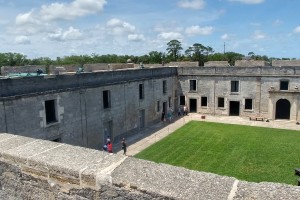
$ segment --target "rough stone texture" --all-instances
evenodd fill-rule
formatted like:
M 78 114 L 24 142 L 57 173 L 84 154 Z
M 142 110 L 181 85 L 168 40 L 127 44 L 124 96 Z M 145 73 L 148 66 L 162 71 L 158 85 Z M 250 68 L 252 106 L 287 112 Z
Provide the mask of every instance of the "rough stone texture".
M 124 185 L 125 187 L 134 188 L 138 190 L 161 194 L 176 199 L 226 199 L 230 191 L 235 179 L 228 177 L 220 176 L 213 174 L 189 170 L 164 164 L 157 164 L 152 162 L 136 159 L 127 158 L 124 163 L 113 172 L 113 184 L 120 185 Z
M 286 98 L 291 103 L 290 120 L 295 121 L 299 121 L 299 117 L 300 112 L 299 107 L 299 91 L 294 88 L 300 87 L 300 83 L 299 74 L 296 67 L 286 67 L 284 68 L 276 67 L 196 67 L 192 68 L 178 68 L 179 82 L 179 94 L 185 97 L 187 106 L 190 107 L 190 99 L 196 99 L 197 107 L 196 109 L 198 113 L 221 115 L 229 115 L 230 106 L 230 102 L 233 101 L 239 102 L 239 116 L 243 116 L 246 117 L 256 115 L 271 119 L 275 119 L 275 107 L 277 101 L 282 98 Z M 280 80 L 289 80 L 289 90 L 285 91 L 280 90 Z M 231 81 L 239 81 L 239 91 L 236 93 L 231 93 Z M 245 108 L 245 99 L 252 99 L 253 109 L 247 110 Z M 196 80 L 196 91 L 190 91 L 190 80 Z M 218 108 L 218 98 L 224 98 L 224 107 Z M 207 97 L 207 106 L 202 106 L 202 97 Z M 273 87 L 275 92 L 270 92 L 270 87 Z
M 64 143 L 97 149 L 101 149 L 106 137 L 105 132 L 106 124 L 112 122 L 112 127 L 110 131 L 112 139 L 116 142 L 125 135 L 133 134 L 140 130 L 142 125 L 146 127 L 160 120 L 161 110 L 157 111 L 155 106 L 158 100 L 162 106 L 162 102 L 174 101 L 177 80 L 176 75 L 176 68 L 158 68 L 156 69 L 128 70 L 124 71 L 109 71 L 103 72 L 78 74 L 73 76 L 67 75 L 23 78 L 14 80 L 10 79 L 6 79 L 0 80 L 0 126 L 0 132 L 8 132 L 30 137 L 51 140 L 59 140 Z M 57 122 L 49 125 L 46 123 L 45 110 L 45 100 L 55 100 L 57 112 Z M 111 108 L 103 109 L 103 93 L 104 89 L 110 91 Z M 139 84 L 144 84 L 144 99 L 139 100 Z M 140 110 L 144 110 L 145 116 L 142 124 L 140 118 Z M 167 81 L 167 92 L 163 94 L 163 81 Z M 177 104 L 172 103 L 173 110 L 175 110 Z
M 16 136 L 5 134 L 0 134 L 0 146 L 10 148 L 0 148 L 0 199 L 16 200 L 27 199 L 39 200 L 44 199 L 82 200 L 99 199 L 125 200 L 154 199 L 160 200 L 165 199 L 209 199 L 213 200 L 218 199 L 226 199 L 230 200 L 249 199 L 267 200 L 288 199 L 299 200 L 300 187 L 283 184 L 273 183 L 255 183 L 240 181 L 232 177 L 221 176 L 214 174 L 189 170 L 164 164 L 159 164 L 152 162 L 124 156 L 119 154 L 108 154 L 108 153 L 65 144 L 61 145 L 50 141 L 35 140 L 30 143 L 27 142 L 32 139 L 20 136 Z M 12 145 L 6 146 L 10 140 Z
M 287 66 L 293 66 L 300 67 L 300 60 L 272 60 L 272 66 L 276 66 L 280 67 Z
M 228 61 L 209 61 L 204 63 L 204 67 L 228 67 L 229 65 Z
M 257 60 L 237 60 L 236 62 L 235 60 L 235 65 L 233 66 L 242 67 L 250 67 L 265 66 L 270 66 L 270 63 L 265 62 L 267 61 Z
M 238 183 L 238 189 L 234 198 L 232 199 L 237 200 L 248 200 L 252 199 L 271 200 L 277 199 L 292 200 L 299 200 L 300 198 L 300 187 L 293 186 L 284 184 L 272 183 L 265 182 L 259 183 L 254 183 L 242 181 Z

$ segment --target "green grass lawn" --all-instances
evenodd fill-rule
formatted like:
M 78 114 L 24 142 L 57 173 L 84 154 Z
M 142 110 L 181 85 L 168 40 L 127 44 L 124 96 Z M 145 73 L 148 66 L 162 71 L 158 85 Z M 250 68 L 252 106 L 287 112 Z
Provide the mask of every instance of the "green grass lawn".
M 226 124 L 207 122 L 191 121 L 170 135 L 136 155 L 135 157 L 161 163 L 184 167 L 188 169 L 215 173 L 221 175 L 231 176 L 241 180 L 245 180 L 253 182 L 260 182 L 265 181 L 291 184 L 295 185 L 298 177 L 294 175 L 294 168 L 300 168 L 300 132 L 298 131 L 258 127 Z

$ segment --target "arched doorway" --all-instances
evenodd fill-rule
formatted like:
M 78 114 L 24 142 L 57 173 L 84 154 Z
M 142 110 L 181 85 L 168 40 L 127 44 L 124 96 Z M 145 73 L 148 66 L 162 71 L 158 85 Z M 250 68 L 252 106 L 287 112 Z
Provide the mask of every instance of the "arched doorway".
M 290 117 L 290 109 L 291 105 L 289 101 L 286 99 L 281 99 L 276 102 L 276 110 L 275 119 L 288 119 L 289 121 Z

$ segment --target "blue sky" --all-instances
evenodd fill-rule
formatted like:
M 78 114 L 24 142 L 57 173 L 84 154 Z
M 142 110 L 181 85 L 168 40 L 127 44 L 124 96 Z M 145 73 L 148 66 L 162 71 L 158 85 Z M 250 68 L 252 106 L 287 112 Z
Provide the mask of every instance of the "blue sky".
M 232 51 L 246 55 L 250 52 L 260 55 L 266 55 L 270 57 L 284 57 L 300 59 L 300 14 L 299 10 L 300 0 L 158 0 L 19 0 L 0 0 L 0 53 L 11 52 L 23 53 L 30 58 L 45 57 L 53 58 L 71 55 L 111 54 L 126 55 L 142 55 L 147 54 L 151 51 L 157 51 L 166 52 L 167 42 L 173 39 L 179 40 L 182 44 L 184 50 L 195 43 L 199 43 L 211 47 L 217 52 L 222 53 L 226 43 L 226 51 Z

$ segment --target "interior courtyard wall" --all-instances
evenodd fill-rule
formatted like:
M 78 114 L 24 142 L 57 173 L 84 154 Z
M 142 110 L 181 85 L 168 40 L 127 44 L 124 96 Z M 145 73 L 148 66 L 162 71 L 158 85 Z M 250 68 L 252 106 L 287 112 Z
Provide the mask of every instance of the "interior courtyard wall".
M 2 97 L 0 102 L 0 122 L 1 132 L 9 132 L 15 134 L 50 140 L 57 140 L 64 143 L 75 145 L 84 146 L 97 149 L 101 148 L 105 139 L 104 130 L 105 123 L 112 122 L 112 133 L 113 139 L 119 140 L 123 136 L 134 133 L 140 130 L 140 110 L 145 110 L 145 116 L 144 127 L 146 127 L 160 120 L 162 110 L 157 111 L 157 101 L 160 101 L 160 106 L 162 109 L 162 102 L 168 102 L 170 96 L 172 109 L 174 109 L 174 94 L 177 81 L 176 70 L 169 68 L 160 68 L 162 69 L 126 71 L 119 73 L 108 75 L 114 75 L 114 81 L 105 77 L 102 73 L 86 74 L 85 80 L 81 75 L 65 75 L 55 76 L 50 79 L 32 77 L 19 79 L 15 82 L 11 80 L 6 80 L 12 82 L 9 86 L 10 90 L 6 90 L 0 95 L 6 95 L 6 97 Z M 56 104 L 57 122 L 46 125 L 45 110 L 45 100 L 55 100 Z M 103 109 L 103 99 L 102 95 L 105 90 L 110 91 L 110 100 L 111 106 L 107 109 Z M 144 99 L 139 100 L 139 84 L 144 84 Z M 163 81 L 166 81 L 166 88 L 165 93 L 163 93 Z M 40 86 L 34 87 L 41 80 L 41 85 L 45 85 L 45 89 Z M 19 87 L 23 87 L 25 91 L 20 91 Z M 52 82 L 57 78 L 57 84 Z M 6 84 L 0 84 L 4 88 Z M 17 96 L 13 96 L 18 93 L 22 93 Z M 57 90 L 55 87 L 61 87 Z M 103 79 L 107 79 L 106 83 Z
M 287 92 L 295 91 L 297 87 L 300 88 L 299 73 L 296 67 L 275 68 L 263 67 L 211 67 L 201 68 L 181 68 L 178 70 L 179 74 L 179 84 L 182 89 L 182 93 L 186 99 L 186 103 L 189 104 L 189 98 L 197 99 L 197 112 L 205 114 L 229 115 L 229 101 L 238 101 L 240 106 L 240 116 L 250 116 L 254 115 L 258 116 L 262 116 L 266 118 L 274 119 L 274 115 L 270 115 L 271 109 L 269 104 L 270 92 L 269 93 L 270 88 L 274 88 L 276 90 L 280 90 L 280 80 L 289 80 L 289 89 Z M 231 81 L 239 81 L 239 92 L 233 94 L 230 90 L 231 86 Z M 197 80 L 197 91 L 190 91 L 190 80 Z M 252 99 L 252 110 L 245 110 L 245 99 Z M 294 111 L 291 111 L 291 120 L 298 120 L 297 108 L 293 107 Z M 201 106 L 201 97 L 205 95 L 208 99 L 208 103 L 206 107 Z M 218 108 L 218 97 L 224 97 L 224 108 Z M 296 90 L 294 103 L 297 105 L 296 99 L 300 97 Z M 286 96 L 284 91 L 281 92 L 281 99 Z

